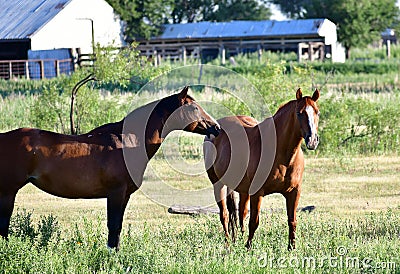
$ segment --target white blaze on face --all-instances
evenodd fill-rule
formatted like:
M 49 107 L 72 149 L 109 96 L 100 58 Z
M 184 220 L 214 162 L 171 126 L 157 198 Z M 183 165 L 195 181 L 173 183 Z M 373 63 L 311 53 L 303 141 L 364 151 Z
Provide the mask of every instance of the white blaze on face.
M 317 133 L 317 131 L 314 116 L 314 110 L 311 106 L 307 106 L 305 110 L 307 114 L 308 118 L 308 122 L 311 132 L 311 136 L 315 136 Z

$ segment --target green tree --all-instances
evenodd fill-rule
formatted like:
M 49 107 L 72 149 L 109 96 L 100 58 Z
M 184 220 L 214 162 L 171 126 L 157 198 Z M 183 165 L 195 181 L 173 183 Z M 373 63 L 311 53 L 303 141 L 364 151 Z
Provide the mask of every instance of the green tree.
M 235 20 L 266 20 L 270 18 L 271 12 L 266 5 L 266 1 L 248 0 L 215 0 L 213 5 L 217 8 L 212 12 L 206 14 L 204 18 L 205 21 L 214 21 L 221 22 Z
M 171 16 L 172 16 L 172 23 L 179 23 L 186 22 L 190 23 L 202 20 L 204 12 L 208 13 L 208 9 L 212 1 L 210 0 L 175 0 Z M 208 5 L 204 5 L 209 1 Z
M 366 0 L 276 0 L 271 0 L 272 3 L 276 4 L 280 7 L 281 11 L 291 18 L 327 18 L 337 24 L 338 30 L 338 40 L 342 43 L 346 50 L 347 57 L 350 57 L 350 49 L 354 47 L 363 47 L 375 41 L 379 40 L 381 32 L 395 24 L 398 19 L 399 10 L 396 4 L 396 0 L 376 0 L 374 1 Z
M 337 13 L 338 35 L 339 41 L 343 44 L 346 49 L 348 59 L 350 56 L 350 49 L 355 46 L 360 47 L 364 47 L 371 43 L 380 39 L 382 31 L 391 26 L 396 22 L 399 11 L 396 5 L 396 0 L 381 0 L 377 1 L 361 0 L 342 0 Z
M 162 25 L 167 22 L 169 14 L 171 13 L 171 8 L 173 5 L 173 0 L 165 0 L 161 1 L 157 0 L 107 0 L 108 2 L 116 11 L 126 23 L 125 30 L 125 38 L 128 42 L 132 42 L 133 40 L 143 38 L 147 39 L 153 36 L 160 34 Z
M 180 23 L 206 21 L 216 21 L 221 22 L 235 20 L 265 20 L 269 18 L 271 14 L 270 9 L 265 5 L 267 0 L 166 0 L 162 1 L 156 0 L 106 0 L 116 11 L 126 23 L 125 30 L 125 39 L 129 42 L 142 38 L 147 39 L 153 36 L 159 35 L 162 31 L 162 25 L 166 23 Z
M 175 0 L 172 13 L 172 22 L 174 23 L 206 21 L 211 21 L 224 22 L 234 20 L 266 20 L 271 16 L 271 12 L 266 5 L 266 0 L 256 1 L 258 0 L 182 0 Z

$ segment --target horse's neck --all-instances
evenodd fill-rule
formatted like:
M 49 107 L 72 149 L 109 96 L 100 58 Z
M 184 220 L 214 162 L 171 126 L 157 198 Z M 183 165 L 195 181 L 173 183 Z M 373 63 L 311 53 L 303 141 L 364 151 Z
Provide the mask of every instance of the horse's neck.
M 273 117 L 275 128 L 276 133 L 277 147 L 276 152 L 277 158 L 281 158 L 287 165 L 296 154 L 300 148 L 302 137 L 300 126 L 297 120 L 295 110 L 296 103 L 292 101 L 280 108 L 277 113 Z
M 124 126 L 125 134 L 133 134 L 137 138 L 139 143 L 143 145 L 144 143 L 145 150 L 147 154 L 148 159 L 152 158 L 159 148 L 165 137 L 169 132 L 163 132 L 164 126 L 164 121 L 159 115 L 157 111 L 157 105 L 159 101 L 157 101 L 148 104 L 133 111 L 125 118 L 125 124 Z

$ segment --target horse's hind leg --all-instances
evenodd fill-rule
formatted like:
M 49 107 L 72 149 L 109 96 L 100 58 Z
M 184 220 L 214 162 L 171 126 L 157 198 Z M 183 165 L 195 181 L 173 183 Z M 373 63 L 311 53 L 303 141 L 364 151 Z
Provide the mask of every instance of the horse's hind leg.
M 7 238 L 8 236 L 10 221 L 11 216 L 13 211 L 16 193 L 4 193 L 0 192 L 0 236 Z
M 228 229 L 230 229 L 230 233 L 232 238 L 232 241 L 235 242 L 237 233 L 237 206 L 235 196 L 235 192 L 227 187 L 226 196 L 226 204 L 228 211 L 229 215 L 228 220 Z
M 296 212 L 300 196 L 300 190 L 295 189 L 290 192 L 286 194 L 285 193 L 287 212 L 288 219 L 289 233 L 289 239 L 288 250 L 296 249 L 295 248 L 295 237 L 297 222 L 296 216 Z
M 249 195 L 246 193 L 240 193 L 239 208 L 239 222 L 242 234 L 244 233 L 245 229 L 244 225 L 244 221 L 248 213 L 248 206 L 250 199 L 250 195 Z
M 246 244 L 247 249 L 251 250 L 252 241 L 255 232 L 258 227 L 259 223 L 259 214 L 263 196 L 261 195 L 254 195 L 250 197 L 250 210 L 249 231 L 249 235 L 248 240 Z
M 121 190 L 113 193 L 108 196 L 107 201 L 107 216 L 108 238 L 108 248 L 115 248 L 118 252 L 120 241 L 120 233 L 122 229 L 122 225 L 123 217 L 125 209 L 130 197 L 130 193 L 128 194 L 126 190 L 122 191 Z

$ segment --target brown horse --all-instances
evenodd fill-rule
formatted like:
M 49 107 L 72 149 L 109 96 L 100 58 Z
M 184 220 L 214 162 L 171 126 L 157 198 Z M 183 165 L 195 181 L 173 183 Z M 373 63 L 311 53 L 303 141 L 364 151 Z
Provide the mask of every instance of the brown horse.
M 188 86 L 179 93 L 169 96 L 136 109 L 119 122 L 106 124 L 95 129 L 86 134 L 71 136 L 37 129 L 23 128 L 0 134 L 0 235 L 7 238 L 10 219 L 13 210 L 15 197 L 19 189 L 29 182 L 42 190 L 53 195 L 66 198 L 107 198 L 107 212 L 108 244 L 110 248 L 119 248 L 119 240 L 124 211 L 131 194 L 141 186 L 144 171 L 149 160 L 156 152 L 166 135 L 172 130 L 179 129 L 204 135 L 219 134 L 219 124 L 204 111 L 194 99 L 187 94 Z
M 313 150 L 317 147 L 319 140 L 317 133 L 319 117 L 319 112 L 316 102 L 320 95 L 317 89 L 311 97 L 303 97 L 300 88 L 296 94 L 296 100 L 291 101 L 280 107 L 276 114 L 259 123 L 255 119 L 245 116 L 236 116 L 223 118 L 217 121 L 221 124 L 221 133 L 215 138 L 205 138 L 204 147 L 205 162 L 208 175 L 214 187 L 215 198 L 220 210 L 220 218 L 227 241 L 229 237 L 229 229 L 232 233 L 232 239 L 235 240 L 236 213 L 236 205 L 233 190 L 239 192 L 239 221 L 242 233 L 244 232 L 243 222 L 248 213 L 248 203 L 250 202 L 249 237 L 245 246 L 250 249 L 255 231 L 259 224 L 259 218 L 260 208 L 263 196 L 273 193 L 281 193 L 286 199 L 286 203 L 289 231 L 289 250 L 295 248 L 296 212 L 299 200 L 304 166 L 304 159 L 301 147 L 302 138 L 305 140 L 307 148 Z

